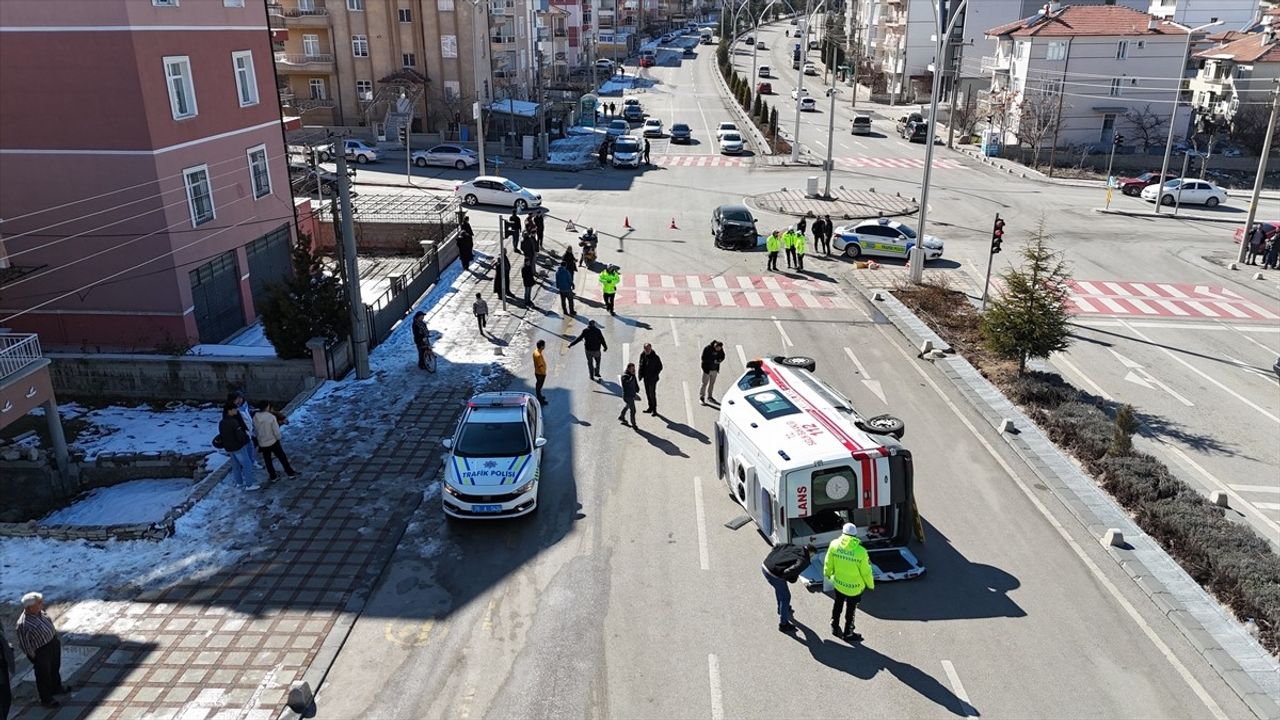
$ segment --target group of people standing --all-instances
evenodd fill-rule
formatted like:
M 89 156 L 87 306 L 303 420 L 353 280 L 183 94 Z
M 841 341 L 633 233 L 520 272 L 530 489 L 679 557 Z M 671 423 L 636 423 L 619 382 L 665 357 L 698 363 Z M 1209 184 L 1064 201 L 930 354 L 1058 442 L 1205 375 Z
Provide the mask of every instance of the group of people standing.
M 269 401 L 258 402 L 255 413 L 250 411 L 250 404 L 242 391 L 228 393 L 214 446 L 228 453 L 232 464 L 231 473 L 234 482 L 245 491 L 258 491 L 262 486 L 255 478 L 256 463 L 253 453 L 255 447 L 259 450 L 267 471 L 269 482 L 274 482 L 277 478 L 274 460 L 279 459 L 283 470 L 289 478 L 299 475 L 292 467 L 282 445 L 281 423 L 287 422 L 285 416 L 277 411 Z
M 808 252 L 808 240 L 806 236 L 807 220 L 803 217 L 795 226 L 782 230 L 774 230 L 766 239 L 767 262 L 766 271 L 778 272 L 778 254 L 785 251 L 786 267 L 804 271 L 804 259 Z M 828 214 L 814 221 L 812 229 L 816 249 L 826 255 L 831 255 L 831 241 L 834 227 Z
M 1280 230 L 1273 227 L 1269 233 L 1263 224 L 1255 224 L 1248 239 L 1248 250 L 1245 264 L 1257 265 L 1257 259 L 1261 258 L 1264 269 L 1280 269 Z
M 831 630 L 834 635 L 850 642 L 860 642 L 863 638 L 855 629 L 855 612 L 865 590 L 875 590 L 874 574 L 867 550 L 861 544 L 855 523 L 844 523 L 840 537 L 830 542 L 823 563 L 822 576 L 833 600 L 831 619 Z M 762 565 L 763 576 L 774 591 L 779 620 L 778 629 L 783 632 L 790 632 L 796 629 L 789 585 L 798 581 L 802 573 L 810 564 L 816 549 L 812 544 L 801 546 L 789 543 L 780 543 L 771 548 Z

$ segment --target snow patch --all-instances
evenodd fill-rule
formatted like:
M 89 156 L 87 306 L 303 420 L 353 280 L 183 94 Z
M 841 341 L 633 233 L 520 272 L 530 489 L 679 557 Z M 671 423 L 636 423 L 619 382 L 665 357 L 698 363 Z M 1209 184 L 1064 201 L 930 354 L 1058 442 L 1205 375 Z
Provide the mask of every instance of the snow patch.
M 122 524 L 139 524 L 159 522 L 175 507 L 183 502 L 190 494 L 195 484 L 193 479 L 173 478 L 136 480 L 108 487 L 97 488 L 67 507 L 49 514 L 38 522 L 47 525 L 81 525 L 102 526 Z

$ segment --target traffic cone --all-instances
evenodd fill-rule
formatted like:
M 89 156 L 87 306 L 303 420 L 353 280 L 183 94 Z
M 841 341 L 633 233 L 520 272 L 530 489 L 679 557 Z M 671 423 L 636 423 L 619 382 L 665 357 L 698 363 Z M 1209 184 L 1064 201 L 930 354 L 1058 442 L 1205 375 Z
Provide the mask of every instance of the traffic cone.
M 629 217 L 624 217 L 624 229 L 634 229 L 629 223 Z
M 567 223 L 565 230 L 568 232 L 576 232 L 576 227 L 571 218 Z
M 679 229 L 677 226 L 676 221 L 674 217 L 673 216 L 670 225 L 670 229 L 675 230 Z

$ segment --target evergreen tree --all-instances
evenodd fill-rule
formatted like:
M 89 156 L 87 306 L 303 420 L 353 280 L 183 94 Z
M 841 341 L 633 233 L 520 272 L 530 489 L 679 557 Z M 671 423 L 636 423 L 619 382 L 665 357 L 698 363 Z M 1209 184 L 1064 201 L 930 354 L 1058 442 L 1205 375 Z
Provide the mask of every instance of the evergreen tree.
M 1137 431 L 1139 424 L 1134 414 L 1132 406 L 1125 404 L 1118 408 L 1114 422 L 1114 431 L 1112 441 L 1107 453 L 1110 456 L 1128 456 L 1132 451 L 1132 436 Z
M 340 279 L 324 268 L 320 256 L 314 253 L 310 237 L 300 234 L 291 252 L 292 276 L 282 282 L 269 285 L 266 299 L 258 309 L 266 337 L 271 341 L 279 357 L 285 359 L 310 357 L 306 343 L 315 336 L 331 341 L 347 336 L 350 332 L 350 307 Z
M 778 115 L 776 107 L 770 109 L 769 124 L 769 133 L 771 138 L 776 139 L 778 130 Z
M 1018 360 L 1020 374 L 1024 372 L 1029 358 L 1046 358 L 1050 353 L 1066 349 L 1070 343 L 1069 315 L 1067 307 L 1069 271 L 1059 252 L 1050 248 L 1042 217 L 1028 244 L 1021 252 L 1024 261 L 1021 267 L 1011 269 L 1002 274 L 1005 289 L 991 302 L 981 319 L 980 328 L 985 346 L 998 356 Z

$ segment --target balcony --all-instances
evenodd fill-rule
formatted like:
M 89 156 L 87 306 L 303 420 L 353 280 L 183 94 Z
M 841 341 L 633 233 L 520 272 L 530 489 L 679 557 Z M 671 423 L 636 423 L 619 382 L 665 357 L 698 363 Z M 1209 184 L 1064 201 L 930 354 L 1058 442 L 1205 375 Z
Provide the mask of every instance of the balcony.
M 515 14 L 515 4 L 513 0 L 490 2 L 490 15 L 510 16 Z
M 277 52 L 274 57 L 277 70 L 283 72 L 332 73 L 334 69 L 334 56 L 330 54 L 318 54 L 312 55 L 297 53 Z
M 490 37 L 493 45 L 503 45 L 514 44 L 517 38 L 513 35 L 495 35 Z
M 987 73 L 994 72 L 1009 73 L 1011 66 L 1011 56 L 1007 55 L 998 55 L 994 56 L 984 56 L 981 60 L 981 73 Z
M 321 110 L 332 109 L 336 107 L 336 101 L 332 99 L 320 98 L 310 98 L 296 101 L 292 104 L 299 112 L 303 113 L 316 110 Z
M 30 367 L 42 362 L 42 354 L 37 334 L 0 332 L 0 384 Z
M 284 12 L 285 23 L 287 27 L 328 27 L 329 21 L 327 8 L 321 5 L 317 5 L 311 8 L 285 7 Z
M 285 19 L 284 8 L 277 3 L 268 3 L 266 7 L 270 28 L 284 28 L 286 24 Z

